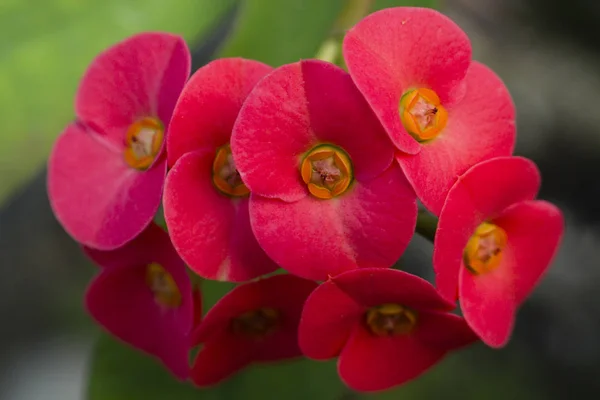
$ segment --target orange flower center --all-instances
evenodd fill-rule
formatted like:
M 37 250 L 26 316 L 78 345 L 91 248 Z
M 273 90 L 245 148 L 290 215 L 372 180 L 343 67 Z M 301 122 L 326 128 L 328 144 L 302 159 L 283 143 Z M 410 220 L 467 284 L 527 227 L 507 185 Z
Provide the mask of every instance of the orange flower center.
M 505 231 L 496 225 L 485 222 L 478 226 L 474 233 L 469 240 L 463 254 L 464 263 L 468 270 L 474 274 L 477 275 L 489 272 L 495 269 L 500 265 L 502 258 L 502 252 L 506 245 L 507 241 L 507 236 Z
M 232 320 L 231 328 L 233 333 L 253 339 L 260 339 L 274 332 L 278 327 L 281 320 L 281 316 L 279 311 L 272 308 L 266 307 L 246 312 L 238 316 Z
M 130 167 L 140 170 L 146 170 L 153 162 L 159 154 L 163 142 L 164 134 L 164 129 L 162 124 L 158 119 L 150 117 L 146 117 L 137 121 L 130 126 L 126 134 L 126 148 L 124 154 L 125 160 Z
M 182 298 L 181 294 L 171 274 L 165 270 L 162 266 L 156 263 L 152 263 L 146 266 L 146 283 L 153 293 L 156 302 L 160 305 L 170 308 L 175 308 L 181 305 Z
M 445 108 L 440 104 L 440 100 L 437 94 L 433 90 L 422 88 L 407 91 L 401 98 L 399 109 L 402 121 L 405 128 L 417 141 L 422 142 L 431 140 L 438 136 L 446 125 L 448 118 L 448 114 Z
M 407 334 L 411 332 L 416 327 L 418 314 L 417 312 L 402 305 L 390 303 L 373 307 L 366 311 L 366 323 L 371 333 L 377 336 L 393 336 Z
M 247 196 L 250 192 L 243 182 L 234 162 L 230 146 L 231 145 L 227 144 L 218 148 L 216 154 L 213 164 L 213 182 L 219 191 L 227 195 L 237 197 Z
M 340 148 L 330 145 L 318 145 L 309 151 L 304 158 L 301 164 L 300 170 L 303 181 L 306 183 L 309 191 L 312 195 L 320 199 L 330 199 L 344 193 L 350 186 L 353 179 L 352 164 L 350 158 L 346 152 Z

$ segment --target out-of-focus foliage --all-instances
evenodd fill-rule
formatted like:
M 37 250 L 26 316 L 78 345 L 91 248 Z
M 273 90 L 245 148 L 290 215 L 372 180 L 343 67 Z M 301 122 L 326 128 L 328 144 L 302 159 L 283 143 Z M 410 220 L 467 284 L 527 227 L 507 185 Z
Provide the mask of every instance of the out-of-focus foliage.
M 308 58 L 313 57 L 322 42 L 327 35 L 337 16 L 347 0 L 288 0 L 284 1 L 262 0 L 243 0 L 237 22 L 228 42 L 222 50 L 221 56 L 238 56 L 255 59 L 275 66 Z
M 197 39 L 210 30 L 219 21 L 221 16 L 235 4 L 236 0 L 172 0 L 167 3 L 160 0 L 74 0 L 34 1 L 2 0 L 0 4 L 0 24 L 2 31 L 0 46 L 0 111 L 2 123 L 0 134 L 0 204 L 24 180 L 43 165 L 53 142 L 62 129 L 73 117 L 73 97 L 80 78 L 90 61 L 103 49 L 132 34 L 146 30 L 163 30 L 181 34 L 188 39 Z
M 434 8 L 439 7 L 440 0 L 375 0 L 373 10 L 379 10 L 385 8 L 401 6 L 423 7 Z

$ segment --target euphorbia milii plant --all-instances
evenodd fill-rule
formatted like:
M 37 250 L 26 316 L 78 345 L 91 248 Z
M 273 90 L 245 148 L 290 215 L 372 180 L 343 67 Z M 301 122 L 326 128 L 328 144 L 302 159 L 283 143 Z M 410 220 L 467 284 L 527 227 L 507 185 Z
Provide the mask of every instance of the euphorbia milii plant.
M 314 60 L 307 60 L 280 67 L 261 80 L 248 97 L 235 124 L 231 144 L 234 160 L 242 179 L 251 192 L 250 215 L 253 230 L 259 243 L 273 260 L 292 273 L 310 279 L 325 280 L 328 276 L 359 267 L 389 267 L 396 262 L 413 234 L 417 211 L 415 195 L 400 169 L 393 161 L 394 149 L 385 132 L 347 73 L 333 64 Z
M 316 288 L 316 283 L 290 275 L 277 275 L 244 284 L 233 289 L 211 308 L 194 334 L 194 345 L 202 345 L 192 366 L 191 379 L 197 386 L 208 386 L 213 385 L 227 378 L 249 364 L 270 362 L 298 357 L 302 354 L 298 346 L 298 326 L 303 305 L 307 297 Z
M 439 12 L 424 8 L 397 7 L 378 11 L 366 17 L 347 33 L 343 46 L 345 60 L 352 78 L 375 112 L 398 150 L 397 159 L 420 200 L 434 214 L 439 215 L 445 198 L 456 177 L 478 162 L 494 157 L 512 155 L 515 139 L 515 111 L 510 95 L 502 82 L 490 69 L 479 63 L 471 60 L 471 47 L 468 37 L 456 24 Z
M 103 251 L 92 249 L 86 249 L 86 253 L 102 268 L 87 290 L 85 302 L 89 312 L 95 320 L 109 332 L 118 338 L 134 347 L 159 358 L 174 375 L 183 380 L 189 376 L 189 350 L 190 336 L 194 321 L 194 303 L 201 303 L 192 296 L 192 290 L 185 266 L 173 247 L 167 234 L 155 224 L 150 224 L 140 235 L 123 247 L 113 251 Z
M 248 213 L 249 191 L 240 177 L 231 154 L 230 139 L 234 123 L 245 99 L 257 82 L 271 71 L 271 67 L 256 61 L 238 58 L 216 60 L 199 69 L 192 77 L 184 89 L 174 111 L 167 146 L 168 160 L 171 167 L 165 187 L 164 204 L 165 219 L 175 247 L 183 258 L 194 271 L 204 278 L 228 281 L 245 281 L 273 271 L 278 267 L 267 256 L 258 244 L 252 232 Z
M 359 269 L 343 273 L 320 285 L 308 298 L 303 311 L 299 329 L 299 344 L 305 355 L 313 359 L 324 360 L 339 356 L 338 371 L 341 378 L 349 387 L 361 391 L 374 391 L 386 389 L 406 382 L 419 376 L 438 362 L 450 351 L 474 342 L 477 338 L 462 318 L 447 312 L 454 308 L 454 304 L 443 299 L 430 283 L 410 274 L 392 269 Z
M 526 299 L 549 266 L 552 259 L 557 250 L 563 231 L 563 218 L 559 209 L 550 203 L 534 199 L 540 187 L 540 176 L 535 164 L 530 160 L 519 157 L 503 157 L 486 161 L 476 165 L 461 176 L 451 189 L 442 210 L 436 235 L 433 260 L 438 290 L 448 301 L 454 301 L 458 296 L 464 317 L 473 329 L 485 343 L 493 347 L 500 347 L 506 344 L 510 336 L 518 306 Z
M 75 106 L 76 121 L 69 125 L 55 143 L 48 165 L 48 192 L 53 211 L 65 230 L 77 241 L 87 246 L 106 250 L 120 247 L 140 233 L 152 220 L 160 204 L 167 165 L 164 155 L 164 140 L 175 103 L 190 73 L 190 55 L 183 38 L 167 33 L 142 33 L 129 38 L 101 53 L 92 63 L 84 75 L 76 95 Z

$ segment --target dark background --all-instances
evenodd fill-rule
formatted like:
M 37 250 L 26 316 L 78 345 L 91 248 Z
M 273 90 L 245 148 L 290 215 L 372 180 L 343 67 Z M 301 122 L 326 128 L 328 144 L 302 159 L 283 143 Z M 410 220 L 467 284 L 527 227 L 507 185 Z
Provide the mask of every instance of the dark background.
M 513 95 L 518 111 L 518 154 L 530 157 L 538 163 L 543 175 L 541 198 L 554 202 L 564 210 L 567 228 L 561 251 L 545 279 L 520 311 L 514 337 L 505 349 L 496 352 L 479 345 L 452 357 L 436 368 L 434 377 L 410 385 L 437 385 L 429 396 L 462 399 L 597 399 L 600 392 L 600 301 L 597 288 L 600 283 L 600 184 L 598 180 L 600 167 L 600 2 L 593 0 L 446 0 L 440 8 L 457 21 L 472 39 L 475 59 L 488 64 L 502 77 Z M 78 247 L 63 231 L 52 216 L 45 191 L 45 170 L 40 168 L 32 179 L 25 181 L 0 203 L 0 400 L 69 400 L 82 398 L 94 341 L 99 331 L 84 313 L 81 304 L 82 294 L 95 269 L 84 258 Z M 406 269 L 429 277 L 431 245 L 417 237 L 405 258 Z M 195 50 L 194 63 L 197 68 L 206 62 L 231 25 L 235 10 Z M 11 171 L 9 166 L 1 164 L 0 186 Z M 0 147 L 4 135 L 0 124 Z

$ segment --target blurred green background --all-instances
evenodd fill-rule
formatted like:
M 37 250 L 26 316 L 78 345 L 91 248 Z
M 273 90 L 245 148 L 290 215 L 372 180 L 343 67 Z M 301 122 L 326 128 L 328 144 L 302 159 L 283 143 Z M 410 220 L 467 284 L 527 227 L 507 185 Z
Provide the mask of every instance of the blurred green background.
M 494 351 L 479 345 L 451 356 L 419 380 L 395 390 L 371 396 L 352 393 L 338 381 L 334 362 L 298 361 L 275 366 L 253 367 L 213 390 L 199 390 L 174 382 L 156 362 L 112 340 L 90 321 L 82 309 L 81 300 L 85 286 L 95 270 L 53 219 L 46 199 L 44 165 L 52 145 L 62 128 L 73 119 L 73 99 L 80 77 L 94 56 L 110 45 L 134 33 L 146 30 L 164 30 L 184 35 L 192 50 L 194 69 L 219 56 L 243 56 L 276 65 L 314 56 L 349 0 L 45 0 L 2 0 L 0 4 L 0 114 L 0 273 L 0 399 L 14 400 L 261 399 L 449 399 L 560 399 L 567 395 L 594 398 L 600 387 L 595 378 L 600 370 L 597 336 L 599 332 L 598 303 L 587 296 L 599 274 L 587 273 L 598 264 L 595 253 L 599 240 L 598 185 L 586 185 L 583 175 L 598 165 L 599 151 L 571 146 L 568 152 L 562 141 L 569 127 L 551 119 L 558 109 L 570 118 L 579 117 L 578 110 L 565 109 L 558 96 L 544 94 L 557 78 L 548 71 L 549 65 L 561 65 L 566 82 L 597 62 L 593 57 L 599 46 L 587 37 L 597 33 L 598 7 L 585 8 L 585 0 L 573 0 L 564 13 L 555 1 L 544 2 L 546 13 L 531 14 L 541 6 L 538 0 L 508 0 L 502 3 L 491 0 L 374 0 L 372 10 L 399 5 L 437 7 L 454 16 L 474 40 L 475 57 L 494 66 L 514 94 L 519 112 L 519 153 L 538 160 L 546 181 L 542 195 L 565 207 L 571 230 L 553 272 L 521 313 L 513 342 L 503 351 Z M 401 264 L 409 271 L 430 279 L 431 244 L 416 237 Z M 592 19 L 580 35 L 555 30 L 552 17 L 581 28 L 581 13 Z M 593 119 L 577 131 L 577 142 L 599 143 Z M 208 308 L 230 285 L 213 283 L 205 285 Z M 572 46 L 579 46 L 573 64 L 557 64 L 555 59 L 566 59 Z M 581 85 L 592 92 L 582 98 L 594 99 L 593 72 Z M 546 35 L 549 26 L 554 36 Z

